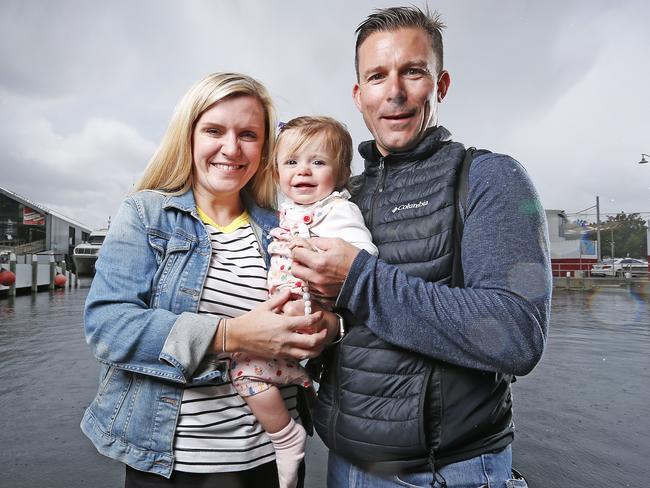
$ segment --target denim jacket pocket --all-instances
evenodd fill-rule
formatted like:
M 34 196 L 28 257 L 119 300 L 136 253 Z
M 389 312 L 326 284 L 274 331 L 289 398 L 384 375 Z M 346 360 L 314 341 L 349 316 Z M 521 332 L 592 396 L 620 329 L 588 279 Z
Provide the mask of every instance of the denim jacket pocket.
M 100 428 L 105 435 L 112 435 L 115 420 L 122 407 L 128 391 L 131 386 L 132 378 L 132 373 L 112 366 L 110 366 L 106 376 L 101 384 L 94 402 L 93 407 L 96 415 L 102 420 Z
M 176 279 L 178 279 L 180 271 L 184 269 L 184 264 L 191 250 L 196 245 L 196 238 L 179 229 L 175 229 L 174 233 L 170 235 L 150 228 L 149 233 L 149 243 L 156 253 L 158 268 L 154 276 L 152 290 L 153 290 L 151 307 L 155 308 L 159 308 L 160 295 L 168 290 L 170 284 Z
M 104 364 L 100 373 L 100 381 L 99 388 L 98 392 L 100 396 L 103 395 L 104 392 L 112 379 L 115 367 Z
M 148 237 L 148 241 L 150 246 L 154 251 L 156 257 L 156 261 L 159 266 L 162 262 L 165 255 L 168 243 L 172 235 L 154 228 L 147 229 Z

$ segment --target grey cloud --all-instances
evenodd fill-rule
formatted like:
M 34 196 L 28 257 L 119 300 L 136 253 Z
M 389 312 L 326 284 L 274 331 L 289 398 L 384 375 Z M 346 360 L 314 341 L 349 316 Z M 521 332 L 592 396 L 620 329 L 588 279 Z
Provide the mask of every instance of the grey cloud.
M 0 5 L 0 145 L 4 148 L 0 166 L 0 184 L 91 224 L 101 226 L 139 175 L 163 132 L 176 102 L 192 83 L 209 72 L 234 69 L 255 75 L 269 87 L 283 119 L 307 113 L 329 114 L 348 124 L 356 143 L 370 136 L 352 102 L 354 28 L 373 8 L 394 5 L 387 1 L 355 1 L 304 2 L 296 0 L 198 0 L 85 1 L 5 0 Z M 446 21 L 446 64 L 452 73 L 452 88 L 441 108 L 441 120 L 462 142 L 513 154 L 527 167 L 538 187 L 545 206 L 573 210 L 589 206 L 598 192 L 614 208 L 624 204 L 627 211 L 650 211 L 650 168 L 634 165 L 641 152 L 648 152 L 648 95 L 650 31 L 645 23 L 650 10 L 647 2 L 563 1 L 506 0 L 498 2 L 441 0 L 435 3 Z M 94 121 L 105 122 L 100 131 L 91 131 Z M 358 156 L 352 169 L 362 170 Z

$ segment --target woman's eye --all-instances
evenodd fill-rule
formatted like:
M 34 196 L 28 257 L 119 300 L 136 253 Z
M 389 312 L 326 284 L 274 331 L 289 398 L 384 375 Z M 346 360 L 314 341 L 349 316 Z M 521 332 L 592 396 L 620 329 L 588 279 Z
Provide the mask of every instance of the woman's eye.
M 220 129 L 214 128 L 208 128 L 204 131 L 211 135 L 219 135 L 222 133 Z
M 243 132 L 240 137 L 244 140 L 248 141 L 252 141 L 257 140 L 257 134 L 253 132 Z

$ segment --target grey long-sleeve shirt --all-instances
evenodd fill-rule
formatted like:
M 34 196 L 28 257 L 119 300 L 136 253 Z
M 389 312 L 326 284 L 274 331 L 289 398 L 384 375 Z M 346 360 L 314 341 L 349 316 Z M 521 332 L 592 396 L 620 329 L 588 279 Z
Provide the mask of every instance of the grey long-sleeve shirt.
M 546 220 L 539 198 L 525 170 L 513 159 L 504 155 L 490 153 L 476 158 L 470 168 L 467 206 L 462 243 L 462 264 L 464 272 L 465 288 L 456 288 L 432 283 L 410 276 L 363 251 L 355 259 L 337 300 L 336 306 L 348 309 L 375 334 L 388 342 L 433 358 L 470 368 L 520 375 L 529 373 L 541 358 L 546 342 L 550 312 L 552 282 Z

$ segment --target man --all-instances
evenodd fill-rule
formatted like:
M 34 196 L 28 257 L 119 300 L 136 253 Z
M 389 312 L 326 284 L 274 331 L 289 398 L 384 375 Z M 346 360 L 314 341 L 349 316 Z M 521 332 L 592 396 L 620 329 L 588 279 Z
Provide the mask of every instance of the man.
M 310 282 L 311 289 L 327 296 L 337 296 L 336 306 L 346 318 L 347 330 L 337 347 L 330 348 L 321 381 L 315 417 L 316 428 L 329 449 L 328 487 L 443 486 L 450 488 L 526 486 L 523 480 L 511 480 L 511 447 L 514 431 L 510 385 L 512 375 L 528 374 L 541 358 L 546 343 L 551 291 L 550 263 L 544 211 L 524 169 L 509 156 L 490 153 L 468 153 L 437 121 L 437 108 L 449 89 L 451 77 L 443 68 L 441 21 L 415 7 L 378 9 L 357 28 L 356 58 L 357 80 L 352 96 L 375 140 L 360 144 L 366 170 L 352 183 L 354 195 L 379 250 L 378 259 L 337 239 L 313 239 L 322 253 L 315 253 L 306 246 L 294 248 L 294 274 Z M 468 176 L 458 176 L 464 164 L 470 165 Z M 467 178 L 467 194 L 459 189 Z

